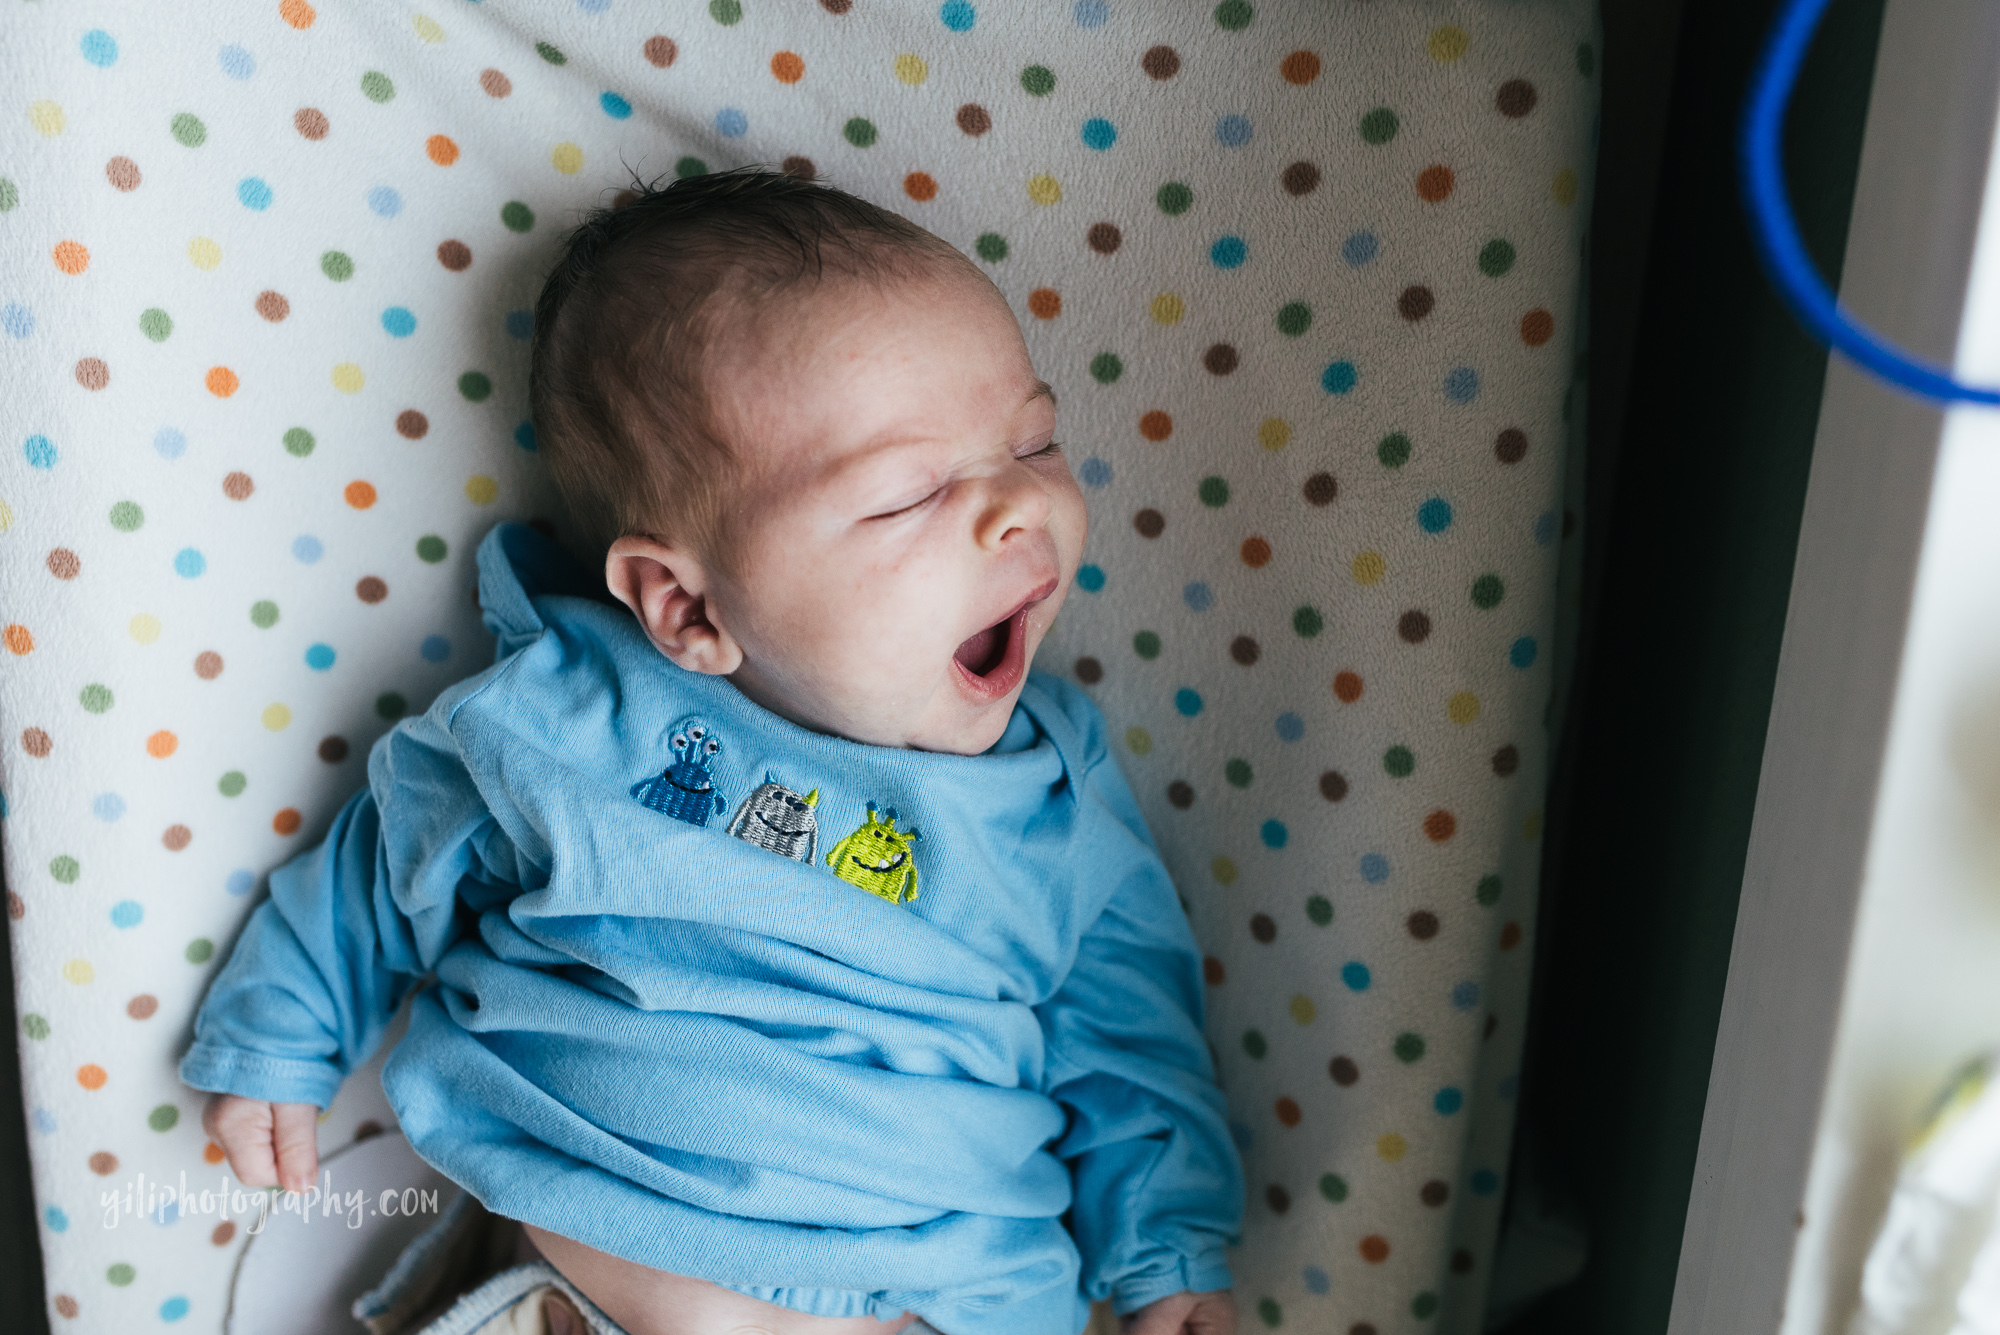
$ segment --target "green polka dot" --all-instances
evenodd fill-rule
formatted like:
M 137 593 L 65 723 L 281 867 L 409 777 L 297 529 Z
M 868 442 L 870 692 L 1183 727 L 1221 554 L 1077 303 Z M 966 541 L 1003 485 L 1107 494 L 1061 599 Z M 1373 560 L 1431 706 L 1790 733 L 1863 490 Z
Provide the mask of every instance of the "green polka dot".
M 988 232 L 980 234 L 975 243 L 975 252 L 981 260 L 991 263 L 997 263 L 1006 259 L 1009 252 L 1008 244 L 1005 238 L 998 233 Z
M 1114 383 L 1122 376 L 1123 368 L 1122 360 L 1115 354 L 1105 351 L 1093 358 L 1089 365 L 1089 372 L 1098 383 L 1108 385 Z
M 1210 476 L 1201 480 L 1198 486 L 1197 493 L 1202 504 L 1212 508 L 1221 507 L 1229 501 L 1230 489 L 1226 480 L 1218 476 Z
M 1247 27 L 1251 23 L 1254 11 L 1251 5 L 1244 0 L 1225 0 L 1212 11 L 1216 24 L 1227 31 L 1239 31 Z
M 534 50 L 546 62 L 554 66 L 561 66 L 567 64 L 567 56 L 558 48 L 552 44 L 545 42 L 536 42 Z
M 218 791 L 225 797 L 236 797 L 244 791 L 247 785 L 246 776 L 241 772 L 232 770 L 222 775 L 218 782 Z
M 269 629 L 279 621 L 279 609 L 275 602 L 267 600 L 259 600 L 250 608 L 250 618 L 253 624 L 261 629 Z
M 131 1284 L 136 1277 L 136 1269 L 128 1263 L 121 1262 L 111 1265 L 106 1272 L 106 1277 L 109 1283 L 118 1287 L 123 1287 Z
M 402 718 L 407 711 L 407 703 L 404 697 L 399 693 L 391 691 L 380 694 L 377 698 L 375 704 L 376 713 L 382 718 L 393 721 Z
M 1276 318 L 1277 328 L 1284 334 L 1290 337 L 1300 336 L 1310 328 L 1313 316 L 1310 306 L 1303 302 L 1291 302 L 1280 308 Z
M 208 134 L 205 125 L 199 118 L 190 113 L 183 112 L 175 115 L 170 122 L 170 131 L 174 139 L 181 144 L 190 148 L 202 146 Z
M 1313 895 L 1307 899 L 1305 906 L 1307 918 L 1317 926 L 1326 926 L 1332 921 L 1334 914 L 1333 906 L 1327 898 L 1321 895 Z
M 1425 1040 L 1418 1034 L 1407 1031 L 1397 1036 L 1393 1046 L 1394 1053 L 1397 1059 L 1405 1063 L 1413 1063 L 1422 1058 L 1426 1050 Z
M 1478 255 L 1478 266 L 1482 273 L 1489 277 L 1499 277 L 1507 273 L 1515 264 L 1516 251 L 1513 245 L 1504 239 L 1496 238 L 1486 243 Z
M 80 691 L 79 702 L 88 713 L 101 714 L 109 710 L 114 702 L 114 696 L 110 688 L 100 683 L 89 683 Z
M 1407 777 L 1414 772 L 1415 758 L 1412 751 L 1405 746 L 1397 745 L 1386 750 L 1383 757 L 1383 768 L 1391 777 L 1400 778 Z
M 312 433 L 303 427 L 294 427 L 287 430 L 281 439 L 287 452 L 295 457 L 302 458 L 309 456 L 313 451 L 316 441 Z
M 73 884 L 80 876 L 80 864 L 76 858 L 65 854 L 53 858 L 48 867 L 53 879 L 62 884 Z
M 1476 887 L 1476 900 L 1481 906 L 1490 907 L 1499 901 L 1503 891 L 1503 880 L 1498 874 L 1490 874 L 1481 878 Z
M 27 1013 L 22 1020 L 22 1031 L 27 1038 L 34 1041 L 45 1040 L 51 1032 L 51 1027 L 46 1018 L 36 1013 Z
M 448 550 L 446 541 L 437 535 L 426 535 L 417 541 L 415 550 L 419 558 L 426 563 L 435 564 L 443 561 L 446 557 Z
M 718 23 L 727 26 L 736 24 L 742 17 L 742 6 L 739 0 L 710 0 L 708 11 L 711 18 Z
M 114 504 L 109 513 L 109 519 L 112 526 L 120 532 L 134 532 L 144 524 L 144 511 L 136 502 L 127 500 Z
M 699 176 L 708 174 L 708 168 L 704 160 L 691 156 L 685 156 L 677 160 L 675 167 L 675 172 L 677 179 Z
M 535 216 L 532 210 L 522 201 L 509 201 L 501 208 L 500 217 L 504 226 L 516 233 L 525 233 L 531 230 L 535 223 Z
M 1052 71 L 1041 65 L 1032 65 L 1023 69 L 1020 79 L 1021 87 L 1031 95 L 1037 97 L 1044 96 L 1053 90 L 1057 79 Z
M 17 185 L 9 178 L 0 177 L 0 213 L 11 212 L 17 205 L 19 201 L 19 194 Z
M 1427 1320 L 1437 1313 L 1439 1306 L 1439 1300 L 1436 1294 L 1426 1291 L 1417 1294 L 1411 1302 L 1411 1312 L 1418 1320 Z
M 1292 619 L 1292 626 L 1296 634 L 1303 638 L 1312 638 L 1318 635 L 1324 627 L 1323 615 L 1316 609 L 1310 606 L 1301 606 L 1295 610 Z
M 159 308 L 149 308 L 141 313 L 139 320 L 140 331 L 152 342 L 162 342 L 172 334 L 173 321 L 167 312 Z
M 1253 782 L 1253 771 L 1251 765 L 1246 761 L 1239 758 L 1229 760 L 1225 766 L 1225 777 L 1228 783 L 1237 788 L 1247 788 Z
M 865 118 L 855 117 L 844 123 L 842 134 L 850 144 L 858 148 L 865 148 L 875 144 L 877 137 L 877 130 L 874 124 Z
M 1275 1329 L 1281 1325 L 1283 1319 L 1281 1306 L 1273 1299 L 1267 1296 L 1258 1300 L 1257 1311 L 1260 1319 L 1267 1327 Z
M 1575 57 L 1576 68 L 1580 74 L 1587 78 L 1593 76 L 1595 65 L 1595 58 L 1593 46 L 1588 43 L 1581 43 L 1576 46 Z
M 477 371 L 468 371 L 460 376 L 457 383 L 459 391 L 464 398 L 472 402 L 482 402 L 490 396 L 493 388 L 491 379 L 486 375 Z
M 174 1104 L 163 1104 L 152 1109 L 147 1118 L 148 1127 L 157 1132 L 164 1132 L 170 1130 L 177 1125 L 180 1115 L 179 1109 Z
M 1379 441 L 1376 452 L 1378 461 L 1384 466 L 1390 468 L 1399 468 L 1407 462 L 1412 452 L 1412 444 L 1406 435 L 1400 432 L 1387 435 Z
M 1189 186 L 1178 182 L 1170 182 L 1160 186 L 1156 194 L 1156 204 L 1161 211 L 1170 216 L 1178 216 L 1188 211 L 1193 201 L 1193 192 Z
M 1382 145 L 1391 141 L 1399 131 L 1399 118 L 1393 110 L 1385 106 L 1372 109 L 1362 117 L 1359 127 L 1360 133 L 1365 142 L 1371 145 Z
M 320 266 L 324 275 L 332 281 L 343 282 L 351 278 L 355 271 L 354 261 L 346 254 L 334 249 L 323 253 L 320 260 Z
M 195 938 L 185 949 L 184 956 L 189 963 L 198 965 L 206 962 L 214 955 L 214 943 L 206 938 Z
M 1476 579 L 1471 588 L 1471 599 L 1475 606 L 1483 610 L 1489 610 L 1498 605 L 1504 599 L 1504 583 L 1497 574 L 1487 573 Z
M 1268 1049 L 1267 1041 L 1260 1031 L 1251 1028 L 1242 1035 L 1242 1046 L 1245 1053 L 1254 1059 L 1261 1059 L 1266 1056 Z
M 1326 1173 L 1319 1178 L 1318 1186 L 1323 1198 L 1332 1203 L 1339 1203 L 1345 1201 L 1349 1194 L 1348 1185 L 1342 1177 L 1333 1173 Z
M 1161 639 L 1156 633 L 1149 631 L 1140 631 L 1134 635 L 1132 643 L 1135 653 L 1141 658 L 1149 661 L 1157 658 L 1161 651 Z
M 395 97 L 395 88 L 390 78 L 382 72 L 372 70 L 364 73 L 360 82 L 361 92 L 372 102 L 382 105 Z

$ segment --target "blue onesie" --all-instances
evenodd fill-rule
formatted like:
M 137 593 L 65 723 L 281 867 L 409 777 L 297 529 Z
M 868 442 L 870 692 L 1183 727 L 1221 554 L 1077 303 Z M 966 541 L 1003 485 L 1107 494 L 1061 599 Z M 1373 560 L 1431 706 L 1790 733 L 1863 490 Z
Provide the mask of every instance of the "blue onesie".
M 725 679 L 680 670 L 653 648 L 625 609 L 586 597 L 581 572 L 533 529 L 503 524 L 479 548 L 481 602 L 498 659 L 376 742 L 366 788 L 343 807 L 322 844 L 279 869 L 202 1006 L 180 1076 L 195 1088 L 326 1106 L 345 1075 L 369 1056 L 405 993 L 431 974 L 382 1082 L 414 1150 L 491 1209 L 626 1258 L 822 1316 L 918 1314 L 949 1335 L 1075 1335 L 1100 1297 L 1126 1312 L 1172 1292 L 1229 1286 L 1224 1249 L 1240 1227 L 1243 1178 L 1201 1032 L 1202 968 L 1181 905 L 1087 698 L 1059 678 L 1031 674 L 1001 741 L 978 757 L 878 747 L 811 732 L 753 704 Z

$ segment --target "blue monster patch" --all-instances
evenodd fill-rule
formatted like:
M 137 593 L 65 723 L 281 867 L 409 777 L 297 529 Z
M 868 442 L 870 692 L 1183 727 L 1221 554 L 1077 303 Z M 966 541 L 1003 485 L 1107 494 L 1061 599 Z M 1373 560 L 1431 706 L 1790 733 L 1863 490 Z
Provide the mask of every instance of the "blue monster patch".
M 669 740 L 675 757 L 661 773 L 633 784 L 629 792 L 647 808 L 699 827 L 705 827 L 710 817 L 724 811 L 725 802 L 714 786 L 710 763 L 721 751 L 719 740 L 705 722 L 692 715 L 676 723 Z

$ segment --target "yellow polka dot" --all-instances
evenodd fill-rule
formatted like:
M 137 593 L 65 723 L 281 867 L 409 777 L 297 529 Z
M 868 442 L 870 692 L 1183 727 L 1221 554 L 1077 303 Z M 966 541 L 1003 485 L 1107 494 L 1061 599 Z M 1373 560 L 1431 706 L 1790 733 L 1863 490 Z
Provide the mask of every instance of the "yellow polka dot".
M 584 160 L 583 150 L 571 141 L 556 145 L 551 154 L 551 163 L 558 172 L 565 175 L 573 175 L 581 170 Z
M 1478 697 L 1470 692 L 1460 692 L 1452 696 L 1448 702 L 1448 714 L 1452 721 L 1461 725 L 1471 723 L 1479 717 L 1481 706 Z
M 222 258 L 221 248 L 214 240 L 204 237 L 196 237 L 189 244 L 187 253 L 190 261 L 197 268 L 204 271 L 211 271 L 218 267 Z
M 1226 857 L 1217 857 L 1212 861 L 1211 868 L 1212 873 L 1217 882 L 1226 885 L 1233 883 L 1237 879 L 1238 871 L 1236 864 L 1230 859 Z
M 11 508 L 4 501 L 0 501 L 0 534 L 8 531 L 12 526 L 14 517 Z
M 339 363 L 332 369 L 331 381 L 338 392 L 352 394 L 361 390 L 365 383 L 365 375 L 360 367 L 353 363 Z
M 1543 823 L 1543 813 L 1539 810 L 1529 814 L 1524 820 L 1522 830 L 1524 839 L 1531 841 L 1538 839 L 1541 835 Z
M 34 129 L 44 137 L 52 137 L 62 133 L 66 125 L 66 117 L 60 105 L 52 101 L 43 100 L 32 103 L 29 109 L 30 120 Z
M 1312 1000 L 1304 994 L 1297 994 L 1292 997 L 1289 1008 L 1292 1018 L 1298 1023 L 1302 1025 L 1311 1023 L 1316 1017 L 1316 1007 Z
M 1392 1132 L 1379 1137 L 1376 1143 L 1377 1154 L 1383 1159 L 1390 1162 L 1400 1161 L 1406 1155 L 1408 1148 L 1407 1141 L 1401 1136 Z
M 1027 192 L 1032 202 L 1043 205 L 1053 204 L 1061 200 L 1061 186 L 1054 176 L 1038 175 L 1030 178 L 1027 184 Z
M 1432 31 L 1427 42 L 1427 50 L 1432 59 L 1442 63 L 1454 62 L 1464 55 L 1469 46 L 1469 36 L 1460 28 L 1446 24 Z
M 444 28 L 433 19 L 426 15 L 419 14 L 413 18 L 413 27 L 418 39 L 424 42 L 435 44 L 443 41 L 445 37 Z
M 1352 564 L 1352 573 L 1355 581 L 1365 586 L 1377 584 L 1386 574 L 1386 562 L 1379 553 L 1372 551 L 1364 551 L 1355 558 Z
M 292 717 L 290 709 L 282 703 L 273 703 L 262 710 L 261 721 L 268 730 L 279 731 L 288 726 Z
M 1178 295 L 1168 292 L 1157 295 L 1150 304 L 1149 313 L 1154 322 L 1163 326 L 1171 326 L 1179 322 L 1185 315 L 1185 303 Z
M 62 968 L 63 977 L 72 984 L 81 985 L 92 983 L 95 975 L 93 966 L 85 959 L 77 958 L 66 962 Z
M 1555 175 L 1551 188 L 1552 197 L 1561 205 L 1566 207 L 1573 204 L 1578 195 L 1579 185 L 1578 173 L 1574 169 L 1564 168 Z
M 1125 737 L 1127 747 L 1133 754 L 1142 756 L 1151 752 L 1152 740 L 1148 731 L 1140 727 L 1132 727 L 1127 730 Z
M 903 83 L 913 86 L 922 84 L 927 79 L 927 65 L 923 59 L 912 53 L 904 53 L 897 56 L 894 63 L 895 76 Z
M 498 482 L 490 476 L 482 475 L 473 475 L 465 484 L 465 494 L 473 503 L 481 505 L 489 504 L 497 498 L 499 491 Z
M 133 640 L 141 644 L 152 644 L 158 639 L 162 629 L 160 621 L 151 614 L 141 613 L 132 617 L 128 624 L 128 633 Z
M 1259 442 L 1266 450 L 1275 451 L 1283 449 L 1289 442 L 1291 435 L 1291 429 L 1288 422 L 1280 418 L 1268 418 L 1259 424 L 1258 433 Z

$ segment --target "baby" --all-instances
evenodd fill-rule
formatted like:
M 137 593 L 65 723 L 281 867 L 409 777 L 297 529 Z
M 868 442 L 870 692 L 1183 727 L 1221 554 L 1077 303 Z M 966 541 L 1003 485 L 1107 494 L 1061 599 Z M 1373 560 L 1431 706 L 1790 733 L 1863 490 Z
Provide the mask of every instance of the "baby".
M 414 988 L 410 1028 L 383 1071 L 384 1088 L 415 1151 L 532 1239 L 548 1261 L 630 1335 L 940 1331 L 947 1335 L 1078 1335 L 1092 1301 L 1112 1301 L 1131 1335 L 1227 1335 L 1235 1325 L 1224 1249 L 1239 1228 L 1243 1180 L 1202 1036 L 1200 959 L 1172 884 L 1106 742 L 1104 718 L 1075 687 L 1027 667 L 1067 595 L 1086 536 L 1085 506 L 1055 437 L 1056 407 L 1003 296 L 958 250 L 899 216 L 805 179 L 748 169 L 682 180 L 591 216 L 571 235 L 538 305 L 530 397 L 541 450 L 616 603 L 533 529 L 503 524 L 479 548 L 480 594 L 497 661 L 382 738 L 323 844 L 279 870 L 200 1010 L 181 1077 L 214 1096 L 204 1123 L 246 1185 L 303 1189 L 316 1177 L 315 1118 Z

